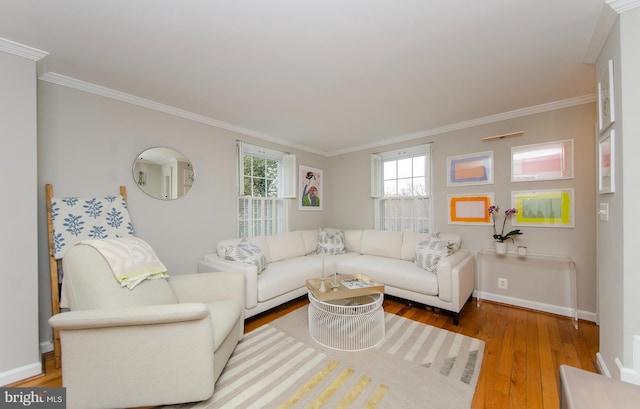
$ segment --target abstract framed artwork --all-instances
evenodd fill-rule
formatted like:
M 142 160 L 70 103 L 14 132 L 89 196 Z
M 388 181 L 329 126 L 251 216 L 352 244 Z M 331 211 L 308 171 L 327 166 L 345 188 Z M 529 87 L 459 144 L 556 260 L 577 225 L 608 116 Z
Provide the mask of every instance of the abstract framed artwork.
M 574 177 L 574 163 L 573 159 L 574 145 L 573 139 L 572 139 L 529 145 L 512 147 L 511 152 L 512 169 L 511 170 L 511 182 L 547 180 L 562 179 L 570 179 Z
M 599 131 L 602 133 L 612 125 L 615 121 L 614 96 L 614 65 L 613 60 L 610 59 L 598 83 L 598 87 L 597 91 L 598 97 L 598 117 Z
M 571 228 L 575 227 L 574 216 L 574 189 L 569 188 L 565 189 L 534 190 L 528 191 L 512 191 L 512 207 L 518 210 L 517 214 L 512 218 L 512 226 L 550 227 Z
M 322 210 L 323 179 L 322 176 L 323 170 L 307 166 L 300 165 L 299 168 L 298 178 L 299 184 L 299 210 Z
M 614 156 L 615 152 L 614 139 L 615 133 L 613 128 L 600 137 L 598 151 L 598 167 L 599 189 L 599 194 L 614 193 L 615 191 L 615 167 Z
M 456 194 L 448 195 L 448 224 L 468 224 L 491 225 L 491 218 L 488 209 L 494 202 L 494 193 L 479 193 L 477 194 Z
M 494 184 L 493 171 L 493 151 L 482 152 L 464 155 L 453 156 L 447 158 L 447 187 L 458 186 L 488 184 Z

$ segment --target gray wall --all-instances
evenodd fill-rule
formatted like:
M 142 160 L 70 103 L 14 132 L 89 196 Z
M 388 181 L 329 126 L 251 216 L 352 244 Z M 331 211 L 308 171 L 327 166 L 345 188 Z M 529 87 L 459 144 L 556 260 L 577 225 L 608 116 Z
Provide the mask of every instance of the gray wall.
M 398 144 L 328 158 L 330 199 L 327 203 L 327 217 L 331 225 L 350 228 L 374 227 L 373 204 L 370 194 L 370 175 L 369 154 L 412 146 L 422 143 L 433 142 L 433 154 L 435 231 L 458 233 L 463 236 L 463 246 L 471 250 L 473 254 L 484 248 L 491 248 L 493 243 L 491 226 L 465 226 L 448 224 L 447 205 L 447 195 L 457 193 L 480 193 L 493 192 L 497 203 L 503 210 L 511 206 L 511 191 L 520 190 L 575 188 L 575 228 L 521 227 L 524 234 L 517 239 L 517 244 L 528 246 L 529 252 L 566 255 L 574 259 L 577 266 L 578 302 L 581 318 L 595 320 L 596 305 L 595 234 L 595 184 L 594 143 L 595 103 L 586 104 L 475 127 Z M 510 178 L 510 164 L 511 147 L 574 138 L 575 155 L 574 179 L 549 181 L 511 183 Z M 446 158 L 449 156 L 494 150 L 495 173 L 493 185 L 484 185 L 446 188 Z M 483 142 L 482 137 L 514 131 L 524 131 L 525 135 Z M 486 278 L 488 282 L 498 281 L 489 270 Z M 538 277 L 523 277 L 535 281 Z M 513 296 L 507 290 L 503 296 Z
M 53 183 L 55 195 L 99 195 L 116 192 L 120 183 L 127 186 L 131 215 L 139 236 L 150 242 L 173 274 L 195 272 L 198 258 L 213 250 L 218 240 L 235 236 L 235 140 L 239 139 L 295 153 L 299 164 L 323 169 L 325 182 L 323 202 L 324 212 L 298 211 L 297 201 L 290 201 L 290 230 L 331 225 L 346 228 L 373 228 L 373 205 L 370 195 L 369 153 L 434 141 L 434 151 L 436 230 L 463 234 L 465 247 L 474 252 L 491 245 L 490 227 L 447 225 L 446 194 L 493 191 L 502 209 L 510 206 L 510 191 L 537 188 L 573 187 L 576 191 L 576 229 L 525 228 L 523 242 L 533 251 L 565 254 L 574 258 L 578 264 L 579 308 L 587 317 L 596 311 L 595 273 L 594 166 L 594 104 L 587 104 L 466 129 L 410 142 L 331 157 L 325 157 L 268 143 L 188 120 L 46 82 L 40 80 L 38 97 L 39 105 L 39 184 L 38 188 L 40 220 L 44 220 L 44 183 Z M 185 198 L 169 202 L 155 200 L 142 193 L 134 183 L 131 170 L 136 155 L 147 147 L 166 145 L 181 151 L 192 161 L 197 177 L 195 185 Z M 509 162 L 511 146 L 558 140 L 575 139 L 575 180 L 514 184 L 510 182 Z M 487 150 L 494 150 L 496 165 L 495 184 L 486 187 L 446 188 L 444 172 L 447 156 Z M 41 342 L 50 340 L 50 330 L 46 320 L 50 314 L 45 223 L 39 222 Z M 481 141 L 482 136 L 524 129 L 526 135 L 490 142 Z
M 239 139 L 296 154 L 299 164 L 323 168 L 325 157 L 260 141 L 221 129 L 43 81 L 38 81 L 38 187 L 40 290 L 40 340 L 47 343 L 51 338 L 51 330 L 47 322 L 51 310 L 49 288 L 44 184 L 52 183 L 55 196 L 89 196 L 117 194 L 119 185 L 126 185 L 130 212 L 137 235 L 148 241 L 173 274 L 196 273 L 198 258 L 215 250 L 216 242 L 236 235 L 235 218 L 236 211 L 235 190 L 235 141 Z M 197 179 L 192 189 L 180 200 L 162 201 L 151 198 L 141 191 L 133 180 L 132 167 L 136 156 L 145 149 L 153 146 L 168 146 L 180 151 L 192 161 Z M 298 211 L 297 202 L 291 200 L 290 213 L 290 230 L 321 226 L 325 224 L 324 212 Z
M 0 386 L 41 373 L 38 330 L 37 206 L 36 196 L 37 174 L 36 65 L 34 61 L 0 51 L 0 66 L 2 70 L 0 77 L 0 142 L 1 150 L 0 171 L 3 175 L 4 198 L 0 203 L 0 273 L 2 280 L 0 287 L 0 326 L 3 335 L 0 339 Z
M 600 347 L 598 362 L 602 370 L 615 378 L 622 378 L 640 384 L 640 364 L 634 365 L 634 359 L 640 359 L 640 348 L 634 349 L 633 338 L 640 336 L 640 296 L 640 275 L 638 271 L 640 256 L 637 246 L 637 233 L 640 229 L 640 220 L 637 216 L 638 203 L 640 199 L 637 178 L 640 173 L 640 117 L 640 74 L 640 7 L 621 14 L 602 49 L 596 64 L 596 74 L 599 79 L 609 60 L 614 59 L 614 106 L 616 118 L 612 128 L 615 132 L 615 156 L 616 190 L 614 194 L 599 195 L 598 203 L 608 203 L 610 211 L 610 222 L 598 222 L 598 283 L 600 334 Z

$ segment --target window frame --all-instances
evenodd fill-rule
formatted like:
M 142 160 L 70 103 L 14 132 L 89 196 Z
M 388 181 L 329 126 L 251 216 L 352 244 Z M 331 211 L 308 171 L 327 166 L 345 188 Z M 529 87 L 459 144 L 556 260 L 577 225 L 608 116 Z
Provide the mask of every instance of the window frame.
M 295 186 L 295 171 L 291 173 L 291 169 L 295 169 L 295 155 L 255 145 L 237 141 L 236 152 L 237 169 L 236 182 L 236 223 L 237 237 L 250 237 L 283 233 L 288 231 L 288 212 L 289 204 L 286 199 L 291 197 L 291 192 L 292 178 Z M 253 196 L 253 192 L 246 192 L 244 169 L 245 156 L 276 161 L 278 166 L 277 171 L 277 196 Z
M 430 232 L 434 231 L 433 212 L 433 198 L 432 143 L 374 154 L 371 158 L 372 182 L 372 196 L 374 200 L 374 225 L 377 230 L 408 231 L 413 232 Z M 384 166 L 385 162 L 395 161 L 424 156 L 425 195 L 391 196 L 385 196 L 384 189 Z M 396 214 L 390 215 L 385 210 L 385 204 L 394 203 Z M 416 177 L 412 166 L 411 179 Z M 396 173 L 396 181 L 400 179 Z M 427 200 L 426 209 L 424 204 Z M 421 213 L 426 215 L 421 217 Z

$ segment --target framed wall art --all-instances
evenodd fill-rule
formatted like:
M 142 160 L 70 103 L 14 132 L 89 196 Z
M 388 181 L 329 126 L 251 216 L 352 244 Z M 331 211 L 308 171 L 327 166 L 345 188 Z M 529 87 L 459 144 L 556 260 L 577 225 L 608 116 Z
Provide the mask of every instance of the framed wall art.
M 610 127 L 615 121 L 614 96 L 614 69 L 613 60 L 609 60 L 605 69 L 599 80 L 597 93 L 598 99 L 598 116 L 599 130 L 601 133 Z
M 299 210 L 322 210 L 323 181 L 321 169 L 300 165 L 299 168 L 298 178 L 299 184 Z
M 614 139 L 615 133 L 613 128 L 600 137 L 598 151 L 598 167 L 599 189 L 599 194 L 614 193 L 615 191 L 615 186 Z
M 491 225 L 492 221 L 488 209 L 494 202 L 494 193 L 480 193 L 476 194 L 456 194 L 448 195 L 448 224 L 468 224 Z
M 453 156 L 447 158 L 447 187 L 457 186 L 487 184 L 494 184 L 493 171 L 493 151 L 486 152 L 482 152 L 464 155 Z
M 512 191 L 512 207 L 518 210 L 517 214 L 512 218 L 512 226 L 556 227 L 571 228 L 575 227 L 574 220 L 574 190 L 570 188 L 566 189 L 535 190 L 529 191 Z
M 569 179 L 573 178 L 574 166 L 573 156 L 574 146 L 573 139 L 564 140 L 544 143 L 512 147 L 511 152 L 511 160 L 512 164 L 511 177 L 512 182 L 532 181 L 560 179 Z

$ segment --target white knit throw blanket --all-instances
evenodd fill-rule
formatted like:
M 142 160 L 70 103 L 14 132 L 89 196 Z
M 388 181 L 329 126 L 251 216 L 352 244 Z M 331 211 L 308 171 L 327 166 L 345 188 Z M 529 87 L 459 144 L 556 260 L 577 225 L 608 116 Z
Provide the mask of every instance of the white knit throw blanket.
M 168 277 L 167 270 L 164 264 L 160 261 L 150 245 L 140 238 L 134 237 L 121 237 L 123 238 L 89 240 L 85 240 L 78 243 L 92 246 L 101 253 L 110 266 L 115 277 L 122 287 L 126 287 L 132 289 L 141 282 L 147 279 L 155 279 Z

